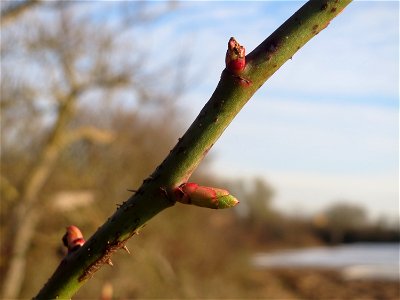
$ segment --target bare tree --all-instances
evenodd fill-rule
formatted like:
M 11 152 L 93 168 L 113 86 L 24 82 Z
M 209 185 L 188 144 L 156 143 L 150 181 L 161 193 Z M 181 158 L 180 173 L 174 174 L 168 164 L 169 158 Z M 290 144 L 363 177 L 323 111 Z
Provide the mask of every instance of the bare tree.
M 37 10 L 21 15 L 39 1 L 32 0 L 17 3 L 2 10 L 2 41 L 1 45 L 2 67 L 1 109 L 2 117 L 2 157 L 1 186 L 2 198 L 7 199 L 2 205 L 2 214 L 7 214 L 8 218 L 3 218 L 2 225 L 6 243 L 2 243 L 2 251 L 8 259 L 1 264 L 4 271 L 2 298 L 18 298 L 23 281 L 26 262 L 26 256 L 38 224 L 42 217 L 43 207 L 46 197 L 42 192 L 50 180 L 59 158 L 64 149 L 73 143 L 84 139 L 99 144 L 110 143 L 115 137 L 114 133 L 89 124 L 72 125 L 83 105 L 95 107 L 101 101 L 111 101 L 119 92 L 138 100 L 142 105 L 162 99 L 163 91 L 153 94 L 142 84 L 137 84 L 146 74 L 142 70 L 140 50 L 138 45 L 130 40 L 132 26 L 138 24 L 130 20 L 140 20 L 137 9 L 133 14 L 131 10 L 120 11 L 121 19 L 118 25 L 110 24 L 105 20 L 98 21 L 90 17 L 91 4 L 77 3 L 67 5 L 59 2 L 43 11 Z M 18 155 L 26 158 L 22 168 L 9 168 L 8 164 L 17 153 L 29 153 L 29 155 Z M 150 20 L 144 8 L 142 21 Z M 79 9 L 86 5 L 88 13 L 80 13 Z

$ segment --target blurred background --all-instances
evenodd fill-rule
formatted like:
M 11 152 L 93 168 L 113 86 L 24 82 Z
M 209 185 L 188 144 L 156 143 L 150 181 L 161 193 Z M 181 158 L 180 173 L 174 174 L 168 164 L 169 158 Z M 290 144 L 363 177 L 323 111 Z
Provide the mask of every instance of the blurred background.
M 128 245 L 133 255 L 118 253 L 113 257 L 114 267 L 104 266 L 76 295 L 77 299 L 192 298 L 349 299 L 399 299 L 399 191 L 398 184 L 399 2 L 354 2 L 322 32 L 297 53 L 258 92 L 226 131 L 194 175 L 193 181 L 230 190 L 242 202 L 232 210 L 216 211 L 178 204 L 155 217 Z M 232 35 L 250 52 L 305 2 L 219 2 L 53 1 L 1 1 L 1 171 L 0 175 L 1 293 L 3 299 L 30 298 L 41 288 L 65 254 L 61 241 L 66 225 L 75 224 L 88 237 L 112 214 L 118 204 L 130 197 L 128 189 L 136 189 L 169 152 L 212 94 L 223 68 L 227 42 Z

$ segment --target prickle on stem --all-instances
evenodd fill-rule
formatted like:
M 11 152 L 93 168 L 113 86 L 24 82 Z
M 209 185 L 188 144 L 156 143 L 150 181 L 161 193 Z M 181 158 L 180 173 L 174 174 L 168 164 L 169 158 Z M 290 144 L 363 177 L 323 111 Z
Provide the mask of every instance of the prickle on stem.
M 108 265 L 113 266 L 114 266 L 114 265 L 111 260 L 112 259 L 107 259 L 106 262 Z
M 80 248 L 85 242 L 85 241 L 81 232 L 79 228 L 73 225 L 66 227 L 66 232 L 62 239 L 63 243 L 68 249 L 68 254 Z
M 225 63 L 226 61 L 226 68 L 234 74 L 237 75 L 241 73 L 244 69 L 246 65 L 245 58 L 245 48 L 238 43 L 235 39 L 234 37 L 231 37 L 228 43 L 228 48 L 226 54 Z
M 125 245 L 121 248 L 124 250 L 129 254 L 131 254 L 127 246 Z
M 210 187 L 200 186 L 195 183 L 184 183 L 174 190 L 175 200 L 184 204 L 192 204 L 197 206 L 215 209 L 220 209 L 233 207 L 240 202 L 227 191 L 222 189 Z

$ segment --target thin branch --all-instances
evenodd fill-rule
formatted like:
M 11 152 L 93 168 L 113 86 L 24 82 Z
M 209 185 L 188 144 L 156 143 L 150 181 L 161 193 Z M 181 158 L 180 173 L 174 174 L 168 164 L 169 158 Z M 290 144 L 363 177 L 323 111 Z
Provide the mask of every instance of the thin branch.
M 162 163 L 143 183 L 137 192 L 119 207 L 116 211 L 81 248 L 65 257 L 53 275 L 35 298 L 39 299 L 60 298 L 71 298 L 83 284 L 87 282 L 100 267 L 109 261 L 112 254 L 117 250 L 123 248 L 127 240 L 131 237 L 150 219 L 163 210 L 175 204 L 174 192 L 181 184 L 185 183 L 207 153 L 236 115 L 263 83 L 307 42 L 321 30 L 346 6 L 352 1 L 348 0 L 312 0 L 307 3 L 252 52 L 246 58 L 248 62 L 245 69 L 240 74 L 234 74 L 226 69 L 222 73 L 220 81 L 211 98 L 185 134 Z
M 17 4 L 13 5 L 8 8 L 3 10 L 1 13 L 0 18 L 0 22 L 2 26 L 16 19 L 20 16 L 25 12 L 32 8 L 41 2 L 41 0 L 28 0 L 20 2 Z
M 109 144 L 115 139 L 115 135 L 111 132 L 106 130 L 102 130 L 92 126 L 82 126 L 82 127 L 75 129 L 68 133 L 66 133 L 63 139 L 63 145 L 68 145 L 77 141 L 82 140 L 86 140 L 90 141 L 94 143 L 103 144 Z
M 0 194 L 3 195 L 5 199 L 4 200 L 8 202 L 12 202 L 19 197 L 19 193 L 17 189 L 4 175 L 0 175 Z

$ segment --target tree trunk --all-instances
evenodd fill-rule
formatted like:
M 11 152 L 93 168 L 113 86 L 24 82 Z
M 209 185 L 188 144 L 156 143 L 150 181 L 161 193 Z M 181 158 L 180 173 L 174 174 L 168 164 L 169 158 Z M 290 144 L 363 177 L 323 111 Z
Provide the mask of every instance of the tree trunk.
M 40 220 L 40 214 L 35 209 L 40 199 L 40 193 L 47 181 L 55 164 L 61 150 L 60 146 L 64 137 L 66 125 L 72 117 L 74 102 L 76 101 L 77 91 L 73 91 L 60 107 L 57 120 L 55 125 L 44 148 L 41 153 L 39 158 L 27 178 L 24 184 L 19 202 L 15 208 L 12 217 L 11 233 L 8 242 L 12 243 L 11 248 L 10 262 L 7 270 L 5 273 L 2 292 L 2 298 L 9 299 L 14 299 L 18 297 L 24 278 L 26 256 L 34 234 L 36 226 Z

